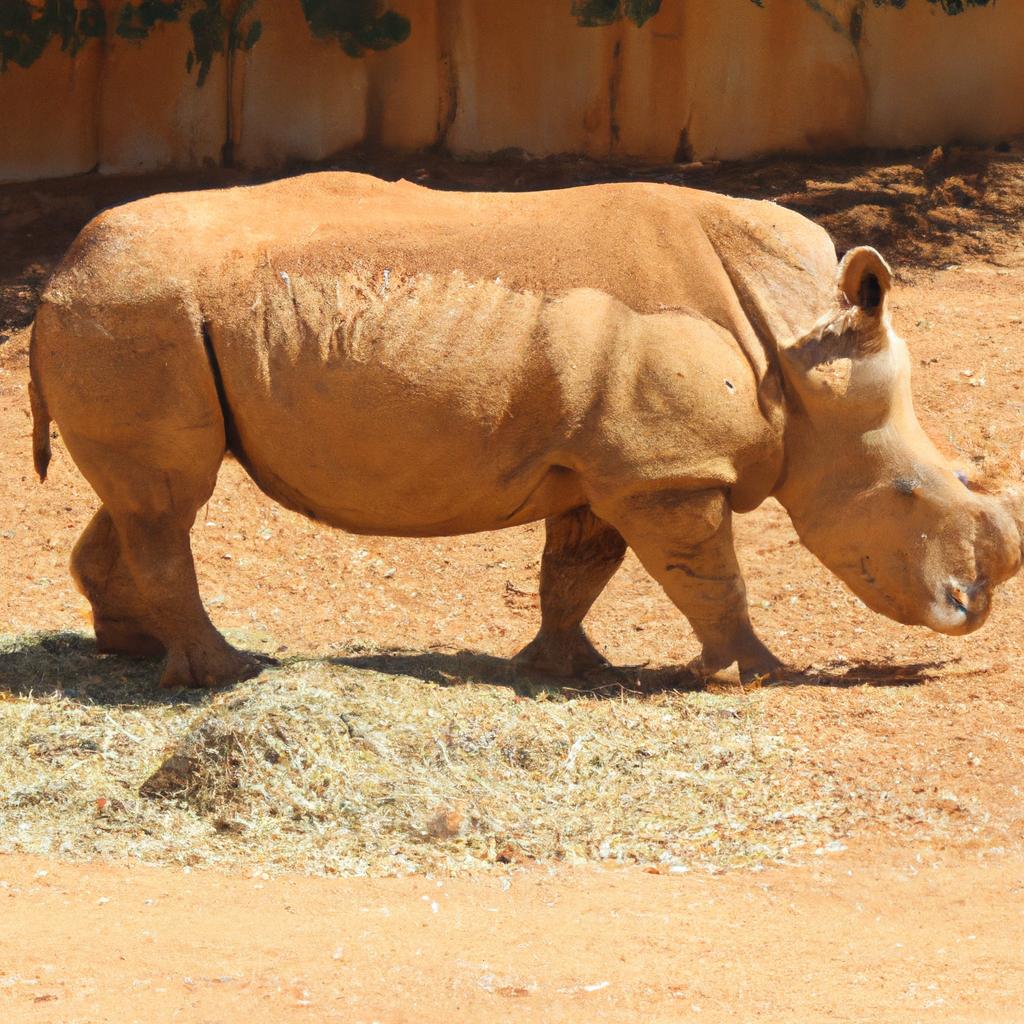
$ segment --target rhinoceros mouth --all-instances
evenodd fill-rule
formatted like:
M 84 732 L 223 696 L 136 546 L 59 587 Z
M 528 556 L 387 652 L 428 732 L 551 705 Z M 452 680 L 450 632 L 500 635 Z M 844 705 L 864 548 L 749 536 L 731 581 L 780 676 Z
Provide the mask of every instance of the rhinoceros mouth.
M 838 574 L 872 611 L 906 625 L 924 626 L 942 634 L 961 635 L 972 632 L 981 626 L 987 618 L 990 605 L 989 584 L 984 577 L 968 585 L 952 577 L 946 579 L 932 592 L 931 600 L 916 605 L 897 600 L 883 589 L 870 567 L 870 559 L 862 558 L 859 563 L 844 565 Z
M 969 585 L 950 579 L 942 590 L 941 596 L 935 600 L 929 609 L 924 623 L 935 631 L 952 635 L 962 635 L 973 631 L 981 626 L 987 617 L 990 605 L 986 580 L 980 579 Z
M 952 594 L 947 592 L 942 599 L 936 600 L 928 610 L 924 623 L 936 632 L 957 634 L 963 631 L 971 617 L 968 608 Z

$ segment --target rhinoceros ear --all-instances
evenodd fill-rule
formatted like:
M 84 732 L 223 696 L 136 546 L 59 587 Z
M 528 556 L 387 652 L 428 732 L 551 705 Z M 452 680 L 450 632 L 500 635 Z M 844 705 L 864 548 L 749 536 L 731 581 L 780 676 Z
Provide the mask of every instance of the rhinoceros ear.
M 848 251 L 839 265 L 837 277 L 838 287 L 848 303 L 873 316 L 880 316 L 892 282 L 892 272 L 883 258 L 873 247 L 859 246 Z

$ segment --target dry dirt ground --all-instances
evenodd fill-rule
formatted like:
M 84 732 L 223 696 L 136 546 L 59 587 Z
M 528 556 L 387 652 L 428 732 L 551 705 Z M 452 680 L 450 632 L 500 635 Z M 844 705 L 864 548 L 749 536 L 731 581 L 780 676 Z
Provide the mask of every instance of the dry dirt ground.
M 661 877 L 632 870 L 583 868 L 472 879 L 264 879 L 97 863 L 82 866 L 40 859 L 0 858 L 0 1012 L 6 1021 L 101 1022 L 310 1022 L 535 1022 L 539 1024 L 723 1022 L 954 1022 L 1018 1024 L 1021 1018 L 1024 870 L 1019 860 L 965 858 L 929 849 L 895 855 L 879 843 L 809 867 L 748 875 Z
M 1022 582 L 1006 585 L 984 630 L 961 640 L 905 628 L 869 613 L 800 547 L 782 509 L 770 502 L 738 524 L 755 624 L 794 671 L 780 684 L 752 692 L 696 693 L 676 668 L 696 653 L 684 623 L 631 556 L 595 607 L 587 626 L 612 663 L 630 668 L 592 693 L 556 692 L 511 678 L 501 661 L 533 636 L 540 527 L 438 541 L 357 538 L 327 531 L 270 504 L 231 462 L 193 533 L 201 584 L 215 621 L 237 641 L 285 660 L 261 684 L 287 697 L 307 655 L 325 679 L 317 693 L 365 703 L 367 689 L 421 710 L 418 730 L 452 706 L 471 721 L 437 725 L 437 760 L 416 762 L 455 781 L 438 791 L 405 765 L 407 793 L 373 805 L 384 848 L 339 850 L 330 831 L 351 795 L 305 794 L 324 803 L 270 842 L 242 763 L 230 797 L 217 811 L 181 794 L 152 811 L 137 791 L 177 735 L 226 707 L 255 707 L 257 683 L 220 697 L 147 698 L 157 670 L 94 657 L 82 635 L 89 625 L 65 566 L 96 501 L 59 444 L 44 488 L 31 475 L 26 387 L 27 327 L 40 283 L 78 227 L 98 208 L 151 190 L 197 183 L 86 179 L 0 189 L 0 700 L 7 747 L 0 760 L 0 961 L 0 1011 L 9 1021 L 247 1020 L 1005 1021 L 1024 1021 L 1024 716 L 1020 691 L 1024 618 Z M 899 272 L 893 317 L 913 350 L 917 407 L 931 432 L 974 473 L 1020 479 L 1024 465 L 1024 157 L 1010 149 L 746 167 L 636 168 L 631 173 L 781 200 L 826 223 L 841 245 L 871 241 L 890 255 Z M 608 170 L 582 163 L 480 167 L 439 161 L 377 167 L 436 184 L 525 187 L 607 177 Z M 633 825 L 644 796 L 632 788 L 620 815 L 584 787 L 675 778 L 692 820 L 673 820 L 660 858 L 657 837 Z M 500 753 L 466 740 L 475 715 L 518 722 L 513 760 L 538 803 L 522 821 L 487 771 Z M 678 732 L 679 746 L 703 752 L 683 770 L 670 743 L 642 745 L 642 730 Z M 364 745 L 401 745 L 380 704 Z M 559 762 L 559 789 L 536 783 L 553 776 L 525 763 L 540 750 Z M 615 731 L 635 734 L 621 771 L 614 768 Z M 717 778 L 704 816 L 693 794 Z M 313 878 L 351 868 L 378 878 Z M 407 839 L 387 832 L 391 805 Z M 586 828 L 590 806 L 609 836 Z M 566 828 L 548 829 L 562 808 Z

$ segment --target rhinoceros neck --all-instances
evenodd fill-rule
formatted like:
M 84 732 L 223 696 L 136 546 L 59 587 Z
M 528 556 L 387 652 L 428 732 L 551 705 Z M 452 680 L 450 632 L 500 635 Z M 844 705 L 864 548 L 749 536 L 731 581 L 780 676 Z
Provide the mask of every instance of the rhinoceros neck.
M 827 233 L 808 219 L 770 203 L 728 199 L 722 207 L 711 206 L 701 217 L 702 226 L 718 257 L 757 344 L 751 344 L 755 358 L 774 364 L 778 348 L 809 330 L 831 304 L 837 265 L 835 248 Z

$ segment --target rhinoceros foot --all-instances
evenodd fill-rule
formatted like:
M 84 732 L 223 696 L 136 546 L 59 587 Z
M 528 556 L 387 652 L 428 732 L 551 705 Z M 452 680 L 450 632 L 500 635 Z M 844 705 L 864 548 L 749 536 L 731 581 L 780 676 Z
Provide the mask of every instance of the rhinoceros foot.
M 518 669 L 559 678 L 571 678 L 583 676 L 590 672 L 607 668 L 609 664 L 593 645 L 581 627 L 565 632 L 540 632 L 537 637 L 513 658 L 513 662 Z
M 158 639 L 147 633 L 135 623 L 129 620 L 96 617 L 94 621 L 94 626 L 98 652 L 106 654 L 117 654 L 131 658 L 154 658 L 166 654 L 166 648 Z
M 160 686 L 165 689 L 186 688 L 208 688 L 249 679 L 259 674 L 265 666 L 255 658 L 237 651 L 219 637 L 216 642 L 205 645 L 194 644 L 186 647 L 171 648 L 160 681 Z
M 726 671 L 737 665 L 740 683 L 751 684 L 764 680 L 777 679 L 785 672 L 785 664 L 775 656 L 756 638 L 740 652 L 715 650 L 705 647 L 700 656 L 689 663 L 687 670 L 702 679 L 724 678 Z

